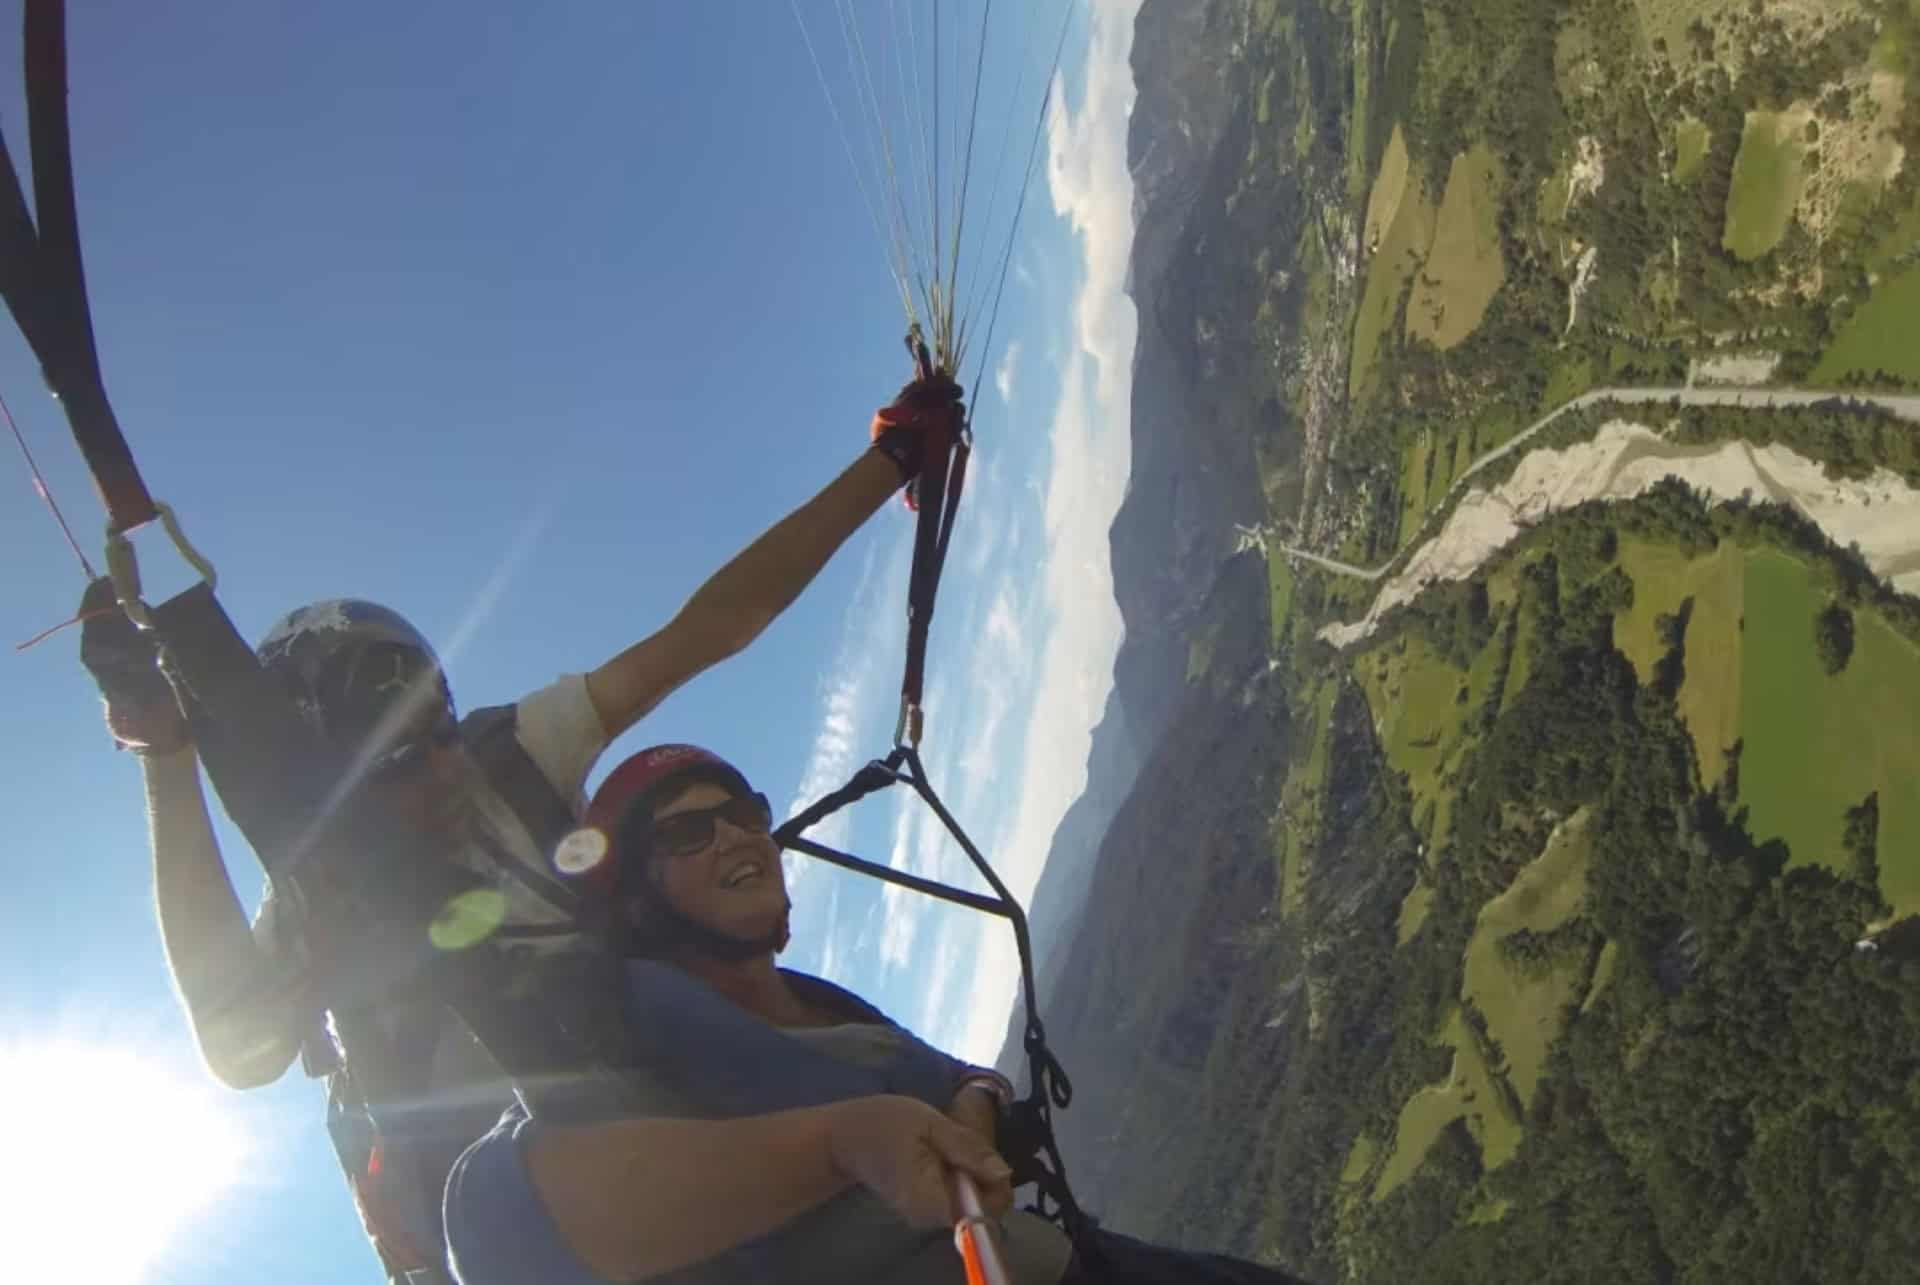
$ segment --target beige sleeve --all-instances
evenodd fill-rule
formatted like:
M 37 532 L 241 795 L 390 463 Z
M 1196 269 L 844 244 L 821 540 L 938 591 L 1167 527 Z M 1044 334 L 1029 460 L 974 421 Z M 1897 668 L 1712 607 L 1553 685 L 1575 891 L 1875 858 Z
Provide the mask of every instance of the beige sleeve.
M 584 782 L 609 740 L 587 688 L 585 674 L 567 674 L 523 698 L 517 705 L 516 737 L 561 796 L 577 807 L 584 807 Z

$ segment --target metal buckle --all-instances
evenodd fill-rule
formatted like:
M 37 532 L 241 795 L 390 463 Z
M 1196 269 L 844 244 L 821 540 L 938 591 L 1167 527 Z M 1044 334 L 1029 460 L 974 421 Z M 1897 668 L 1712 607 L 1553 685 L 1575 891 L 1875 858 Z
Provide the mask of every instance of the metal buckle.
M 133 623 L 143 631 L 154 628 L 150 609 L 143 599 L 137 553 L 125 532 L 116 527 L 109 527 L 104 558 L 119 605 Z M 155 499 L 155 511 L 175 550 L 195 570 L 210 589 L 217 587 L 217 572 L 213 565 L 188 539 L 172 507 Z

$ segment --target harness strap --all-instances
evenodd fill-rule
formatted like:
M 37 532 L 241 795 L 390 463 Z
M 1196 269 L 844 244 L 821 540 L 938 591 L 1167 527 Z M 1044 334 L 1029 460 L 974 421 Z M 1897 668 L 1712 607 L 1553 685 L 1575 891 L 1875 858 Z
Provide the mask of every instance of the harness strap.
M 1006 906 L 998 899 L 954 888 L 946 884 L 875 863 L 795 835 L 782 841 L 783 847 L 809 855 L 855 872 L 864 874 L 978 911 L 1006 917 Z
M 895 743 L 917 747 L 921 739 L 924 675 L 928 638 L 939 584 L 964 485 L 966 466 L 971 447 L 970 425 L 963 421 L 955 434 L 935 430 L 927 435 L 921 472 L 915 483 L 918 513 L 907 604 L 907 637 L 900 717 L 895 734 Z M 905 340 L 914 360 L 917 379 L 930 380 L 937 376 L 932 359 L 916 325 Z
M 846 786 L 825 796 L 786 822 L 772 833 L 776 841 L 784 845 L 821 820 L 868 795 L 892 785 L 898 780 L 896 773 L 901 753 L 897 750 L 885 760 L 872 761 L 861 768 Z
M 131 531 L 156 517 L 155 507 L 116 419 L 102 382 L 86 290 L 74 199 L 67 98 L 65 16 L 63 0 L 25 0 L 23 38 L 35 220 L 28 209 L 11 156 L 0 137 L 0 159 L 6 160 L 4 182 L 0 184 L 0 294 L 42 366 L 48 385 L 60 401 L 116 531 Z
M 314 807 L 310 795 L 318 782 L 336 780 L 341 767 L 310 732 L 281 685 L 262 669 L 256 656 L 204 581 L 150 610 L 150 617 L 194 735 L 196 750 L 228 814 L 245 835 L 271 876 L 290 874 Z
M 1014 931 L 1021 969 L 1025 1025 L 1023 1043 L 1029 1070 L 1028 1093 L 1008 1108 L 1003 1120 L 1016 1186 L 1035 1184 L 1040 1194 L 1036 1211 L 1061 1224 L 1077 1245 L 1092 1224 L 1073 1196 L 1052 1126 L 1052 1109 L 1069 1107 L 1073 1094 L 1070 1079 L 1049 1047 L 1039 1014 L 1028 924 L 1022 908 L 929 783 L 916 748 L 902 744 L 884 760 L 866 764 L 845 787 L 828 794 L 774 831 L 774 839 L 783 847 L 959 905 L 1007 919 Z M 931 808 L 995 892 L 991 897 L 883 866 L 804 838 L 802 832 L 855 801 L 896 783 L 909 784 Z
M 489 783 L 530 830 L 540 851 L 547 852 L 578 825 L 574 806 L 551 784 L 544 772 L 521 745 L 517 737 L 518 710 L 516 705 L 500 705 L 474 710 L 462 721 L 462 740 L 481 767 Z M 556 904 L 566 905 L 578 899 L 569 894 Z

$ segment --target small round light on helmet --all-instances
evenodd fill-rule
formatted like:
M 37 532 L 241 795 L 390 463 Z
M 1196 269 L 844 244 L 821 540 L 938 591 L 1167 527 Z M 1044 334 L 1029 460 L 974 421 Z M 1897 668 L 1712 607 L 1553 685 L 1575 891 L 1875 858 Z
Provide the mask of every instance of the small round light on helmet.
M 606 832 L 597 826 L 590 826 L 569 833 L 557 846 L 553 858 L 554 867 L 562 876 L 578 877 L 597 869 L 607 858 L 611 846 Z

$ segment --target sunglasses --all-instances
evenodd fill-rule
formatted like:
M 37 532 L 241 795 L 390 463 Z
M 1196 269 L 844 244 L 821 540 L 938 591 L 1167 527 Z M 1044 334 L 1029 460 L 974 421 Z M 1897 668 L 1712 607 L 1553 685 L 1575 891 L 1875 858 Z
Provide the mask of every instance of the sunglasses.
M 404 784 L 419 779 L 428 769 L 432 750 L 453 744 L 458 738 L 458 725 L 449 716 L 438 721 L 431 727 L 404 740 L 370 763 L 367 770 L 368 779 L 381 784 Z
M 715 807 L 680 812 L 656 819 L 647 832 L 649 850 L 670 856 L 686 856 L 702 850 L 714 842 L 716 834 L 716 821 L 723 819 L 737 829 L 756 834 L 767 834 L 772 828 L 772 812 L 765 794 L 756 792 L 748 795 L 738 795 Z

